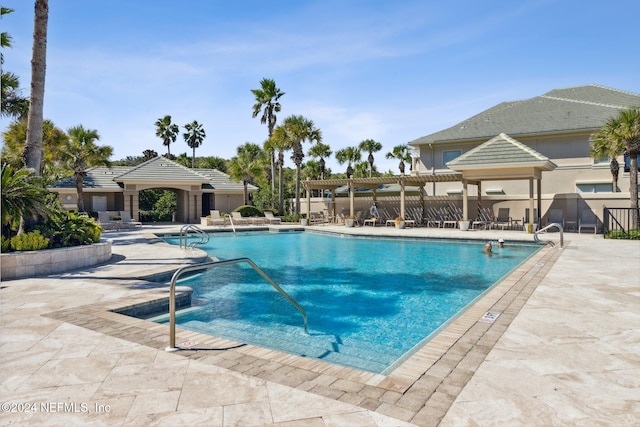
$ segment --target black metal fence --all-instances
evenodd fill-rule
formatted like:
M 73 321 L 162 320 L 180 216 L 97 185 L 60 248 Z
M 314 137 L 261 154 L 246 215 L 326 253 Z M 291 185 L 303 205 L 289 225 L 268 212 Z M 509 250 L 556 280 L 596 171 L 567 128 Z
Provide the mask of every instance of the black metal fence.
M 605 238 L 630 239 L 640 239 L 640 209 L 630 208 L 610 208 L 604 207 L 603 212 L 603 230 Z

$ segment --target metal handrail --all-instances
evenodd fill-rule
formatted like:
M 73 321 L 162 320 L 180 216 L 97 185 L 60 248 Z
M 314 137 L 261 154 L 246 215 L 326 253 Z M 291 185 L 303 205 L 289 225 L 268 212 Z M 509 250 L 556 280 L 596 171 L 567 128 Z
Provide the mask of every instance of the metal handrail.
M 185 250 L 188 246 L 192 249 L 196 246 L 200 244 L 204 244 L 208 243 L 210 237 L 208 233 L 205 232 L 196 225 L 194 224 L 187 224 L 182 226 L 180 230 L 179 245 L 181 249 L 183 246 L 183 234 L 184 236 L 184 246 Z M 190 228 L 200 235 L 200 241 L 194 242 L 188 245 L 188 234 Z
M 234 233 L 236 233 L 235 227 L 233 221 L 233 217 L 230 215 L 228 214 L 226 215 L 229 220 L 231 226 Z
M 299 311 L 303 318 L 304 333 L 308 333 L 307 318 L 306 311 L 290 296 L 277 284 L 260 268 L 249 258 L 238 258 L 236 259 L 210 262 L 182 267 L 173 274 L 170 285 L 170 299 L 169 304 L 170 326 L 170 341 L 169 346 L 165 349 L 167 352 L 181 350 L 175 344 L 175 313 L 176 309 L 175 304 L 175 289 L 177 280 L 183 273 L 200 270 L 213 268 L 237 263 L 246 262 Z
M 560 245 L 561 249 L 564 245 L 563 234 L 563 228 L 561 224 L 557 223 L 552 223 L 535 232 L 533 237 L 535 242 L 540 242 L 539 238 L 538 237 L 538 233 L 545 231 L 553 227 L 557 227 L 560 233 Z

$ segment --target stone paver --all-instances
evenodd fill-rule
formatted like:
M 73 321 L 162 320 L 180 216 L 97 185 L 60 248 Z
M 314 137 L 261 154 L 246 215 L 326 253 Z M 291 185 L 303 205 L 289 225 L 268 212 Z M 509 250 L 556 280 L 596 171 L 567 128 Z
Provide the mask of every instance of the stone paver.
M 640 268 L 633 269 L 640 257 L 640 243 L 603 240 L 592 236 L 566 235 L 567 248 L 548 248 L 519 268 L 427 345 L 388 375 L 371 374 L 189 332 L 178 332 L 178 342 L 197 340 L 199 349 L 166 354 L 166 327 L 109 311 L 166 297 L 166 289 L 141 279 L 150 274 L 167 273 L 186 263 L 202 261 L 204 254 L 168 246 L 144 231 L 111 234 L 115 262 L 84 271 L 55 276 L 3 282 L 1 291 L 0 394 L 4 403 L 56 402 L 61 411 L 3 412 L 0 416 L 0 424 L 107 425 L 403 425 L 406 421 L 418 425 L 539 425 L 594 422 L 603 425 L 632 425 L 640 422 L 638 393 L 640 367 L 639 328 Z M 400 230 L 370 227 L 353 229 L 325 226 L 323 230 L 396 235 L 403 233 L 436 237 L 530 239 L 525 233 L 486 231 L 476 232 L 424 229 Z M 489 309 L 502 313 L 493 324 L 476 321 Z M 622 272 L 619 263 L 628 267 L 629 276 L 605 275 L 601 270 Z

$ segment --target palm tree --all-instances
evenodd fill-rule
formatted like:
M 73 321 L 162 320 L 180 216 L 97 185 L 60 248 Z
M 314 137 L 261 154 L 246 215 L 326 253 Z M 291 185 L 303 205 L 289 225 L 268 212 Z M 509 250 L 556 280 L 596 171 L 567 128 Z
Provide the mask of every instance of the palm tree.
M 364 152 L 368 152 L 369 173 L 369 177 L 372 177 L 373 173 L 373 169 L 374 159 L 373 153 L 382 150 L 382 144 L 372 139 L 367 139 L 360 142 L 359 146 L 360 150 Z
M 278 162 L 277 160 L 279 174 L 278 175 L 278 192 L 279 196 L 278 201 L 279 213 L 283 214 L 284 200 L 284 152 L 291 149 L 291 142 L 288 137 L 286 129 L 282 126 L 278 126 L 274 130 L 273 134 L 269 141 L 269 145 L 273 148 L 274 152 L 278 150 Z
M 273 79 L 263 78 L 260 82 L 261 88 L 251 90 L 255 97 L 256 102 L 253 106 L 252 118 L 257 117 L 262 110 L 261 124 L 267 124 L 268 128 L 268 132 L 269 140 L 272 136 L 277 120 L 276 113 L 281 111 L 281 105 L 278 101 L 285 93 L 280 90 Z M 269 150 L 271 160 L 271 180 L 272 192 L 275 192 L 275 150 Z
M 307 119 L 302 116 L 291 115 L 285 119 L 282 126 L 285 131 L 286 138 L 289 142 L 292 150 L 291 160 L 296 164 L 296 177 L 295 196 L 296 200 L 295 211 L 296 215 L 300 213 L 300 175 L 302 162 L 304 158 L 304 153 L 301 145 L 305 141 L 320 143 L 322 139 L 322 135 L 320 130 L 316 128 L 312 120 Z
M 237 148 L 237 155 L 230 160 L 229 168 L 230 170 L 230 177 L 243 183 L 244 204 L 249 205 L 248 192 L 248 185 L 251 181 L 262 173 L 265 159 L 264 153 L 259 145 L 248 142 Z
M 319 158 L 318 164 L 320 169 L 320 176 L 323 181 L 325 178 L 325 166 L 326 166 L 324 158 L 329 157 L 332 153 L 330 146 L 322 143 L 317 143 L 311 147 L 308 152 L 309 156 L 315 158 Z
M 31 84 L 30 103 L 28 115 L 28 121 L 24 154 L 25 167 L 34 169 L 36 174 L 40 176 L 40 171 L 42 152 L 43 122 L 43 112 L 45 85 L 46 65 L 47 29 L 48 19 L 48 0 L 35 0 L 35 10 L 33 44 L 31 68 Z
M 386 154 L 386 159 L 394 159 L 394 158 L 399 160 L 399 166 L 400 174 L 403 175 L 405 174 L 405 162 L 411 162 L 411 156 L 409 146 L 405 144 L 394 147 L 392 151 Z
M 10 237 L 11 230 L 16 230 L 20 223 L 20 219 L 24 217 L 33 217 L 39 214 L 44 216 L 50 212 L 45 202 L 46 198 L 49 193 L 42 185 L 42 178 L 35 175 L 33 170 L 24 168 L 15 171 L 9 164 L 2 162 L 1 189 L 2 234 L 6 237 Z M 20 234 L 22 229 L 17 232 Z
M 163 145 L 167 146 L 167 156 L 171 159 L 170 148 L 170 144 L 176 141 L 179 130 L 178 125 L 171 123 L 171 116 L 166 114 L 163 118 L 159 119 L 155 122 L 156 130 L 156 136 L 160 137 L 163 141 Z
M 633 224 L 638 224 L 638 165 L 637 160 L 640 149 L 640 108 L 634 107 L 620 112 L 617 117 L 610 118 L 591 138 L 590 154 L 597 159 L 601 159 L 608 156 L 614 158 L 622 153 L 626 152 L 630 159 L 631 164 L 630 173 L 630 197 L 633 219 Z M 615 166 L 616 165 L 612 165 L 612 173 Z
M 19 90 L 19 79 L 17 75 L 9 72 L 5 72 L 0 69 L 1 87 L 1 105 L 0 116 L 6 116 L 16 118 L 20 120 L 27 118 L 29 106 L 29 100 L 20 96 Z M 12 47 L 12 37 L 6 32 L 0 33 L 0 46 L 2 49 Z M 0 7 L 0 16 L 14 12 L 12 8 Z M 4 65 L 4 56 L 2 51 L 0 51 L 0 65 Z
M 87 173 L 88 168 L 101 165 L 110 166 L 109 158 L 113 152 L 113 148 L 109 146 L 97 146 L 94 141 L 99 140 L 99 136 L 96 130 L 85 129 L 81 124 L 68 129 L 69 140 L 66 146 L 62 148 L 63 158 L 66 160 L 67 166 L 73 170 L 75 178 L 78 203 L 77 201 L 78 211 L 84 211 L 83 190 L 83 180 Z
M 193 152 L 192 157 L 192 168 L 195 168 L 195 149 L 201 145 L 206 135 L 205 131 L 200 123 L 194 120 L 193 122 L 188 124 L 184 126 L 187 131 L 183 136 L 188 145 L 192 148 Z
M 337 161 L 341 164 L 348 163 L 346 174 L 349 179 L 353 174 L 353 169 L 352 164 L 361 161 L 361 152 L 359 147 L 347 147 L 338 151 L 337 151 L 335 156 Z
M 44 183 L 55 181 L 55 178 L 46 173 L 56 171 L 60 166 L 61 161 L 60 154 L 60 146 L 64 145 L 68 138 L 66 134 L 49 120 L 44 120 L 43 125 L 43 140 L 40 173 L 44 178 Z M 2 157 L 3 161 L 13 166 L 14 170 L 20 169 L 24 165 L 23 156 L 23 152 L 26 139 L 27 124 L 26 120 L 19 120 L 11 123 L 3 133 L 4 144 L 2 148 Z

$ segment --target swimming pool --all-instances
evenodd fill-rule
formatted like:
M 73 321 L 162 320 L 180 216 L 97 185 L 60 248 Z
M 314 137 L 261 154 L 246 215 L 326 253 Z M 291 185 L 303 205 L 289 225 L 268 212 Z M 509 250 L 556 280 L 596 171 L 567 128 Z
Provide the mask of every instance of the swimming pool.
M 176 322 L 182 328 L 377 373 L 388 372 L 493 285 L 541 247 L 536 245 L 511 245 L 488 256 L 482 253 L 484 242 L 416 239 L 368 238 L 307 232 L 285 233 L 252 232 L 248 233 L 212 233 L 209 243 L 200 247 L 219 259 L 251 258 L 308 312 L 309 335 L 305 334 L 299 313 L 252 269 L 239 265 L 216 268 L 180 282 L 193 288 L 196 308 L 178 314 Z M 178 244 L 178 238 L 165 238 L 168 242 Z

